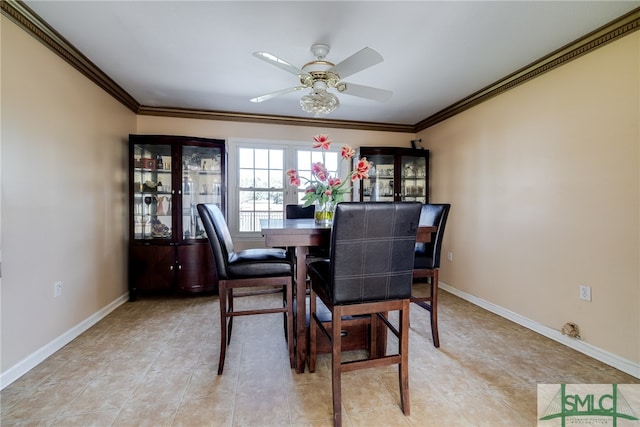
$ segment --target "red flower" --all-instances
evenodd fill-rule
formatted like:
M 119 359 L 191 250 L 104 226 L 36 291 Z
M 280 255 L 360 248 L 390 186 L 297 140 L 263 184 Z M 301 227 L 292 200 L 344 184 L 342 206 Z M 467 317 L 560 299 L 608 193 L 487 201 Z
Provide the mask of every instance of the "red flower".
M 317 162 L 312 164 L 312 174 L 316 176 L 320 181 L 326 181 L 328 177 L 328 172 L 326 168 L 322 162 Z
M 301 183 L 300 179 L 298 175 L 297 171 L 296 171 L 292 169 L 288 169 L 286 173 L 289 178 L 289 181 L 290 185 L 294 185 L 299 186 Z
M 341 180 L 340 178 L 329 178 L 328 182 L 329 186 L 334 187 L 340 185 L 342 181 Z
M 367 161 L 366 157 L 362 157 L 364 158 L 360 159 L 353 172 L 351 176 L 351 181 L 354 182 L 360 179 L 368 178 L 368 172 L 371 166 L 369 162 Z
M 341 153 L 342 158 L 347 159 L 351 159 L 355 154 L 355 150 L 351 147 L 347 145 L 343 145 L 345 146 L 342 146 Z
M 324 134 L 319 134 L 321 135 L 316 135 L 313 137 L 314 141 L 313 148 L 321 148 L 324 150 L 329 150 L 332 140 L 329 139 L 328 135 Z

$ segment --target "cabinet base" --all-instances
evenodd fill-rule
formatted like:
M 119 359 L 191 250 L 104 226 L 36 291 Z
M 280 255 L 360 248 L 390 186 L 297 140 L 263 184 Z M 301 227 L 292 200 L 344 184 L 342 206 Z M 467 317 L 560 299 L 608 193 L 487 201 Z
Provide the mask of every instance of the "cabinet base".
M 129 289 L 129 302 L 135 302 L 139 297 L 160 298 L 182 298 L 187 297 L 210 296 L 214 296 L 218 294 L 217 287 L 209 288 L 204 289 L 200 288 L 195 290 L 182 289 L 176 290 L 172 289 L 158 290 L 151 290 Z

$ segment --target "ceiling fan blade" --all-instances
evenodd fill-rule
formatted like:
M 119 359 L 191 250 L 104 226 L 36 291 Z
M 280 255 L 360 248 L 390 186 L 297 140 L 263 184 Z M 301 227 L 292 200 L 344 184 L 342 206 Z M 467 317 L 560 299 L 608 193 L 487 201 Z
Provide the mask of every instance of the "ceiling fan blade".
M 279 58 L 274 55 L 267 52 L 254 52 L 253 56 L 271 64 L 286 71 L 299 76 L 307 73 L 295 66 Z
M 382 57 L 376 50 L 366 47 L 359 51 L 332 67 L 329 71 L 339 75 L 340 78 L 344 78 L 384 61 Z
M 253 102 L 257 103 L 269 100 L 276 97 L 281 96 L 294 91 L 298 91 L 303 89 L 306 87 L 302 86 L 297 86 L 295 87 L 287 88 L 257 97 L 250 99 L 251 102 Z
M 340 82 L 340 85 L 345 85 L 344 89 L 339 91 L 346 94 L 350 95 L 369 99 L 380 102 L 385 102 L 390 99 L 394 92 L 386 90 L 367 86 L 344 82 Z

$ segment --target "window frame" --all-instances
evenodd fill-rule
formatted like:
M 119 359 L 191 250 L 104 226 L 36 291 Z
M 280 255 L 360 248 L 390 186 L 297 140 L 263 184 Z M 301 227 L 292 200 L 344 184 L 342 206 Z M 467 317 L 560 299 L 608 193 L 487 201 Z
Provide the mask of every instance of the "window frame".
M 233 241 L 264 241 L 261 232 L 239 232 L 239 152 L 240 148 L 263 149 L 282 149 L 284 156 L 283 182 L 284 190 L 283 206 L 298 203 L 298 197 L 299 189 L 290 185 L 285 171 L 297 168 L 298 151 L 310 151 L 319 150 L 313 148 L 311 141 L 293 141 L 246 138 L 228 138 L 227 161 L 227 178 L 228 182 L 227 189 L 227 221 Z M 338 154 L 339 176 L 344 177 L 351 169 L 351 164 L 347 161 L 340 162 L 341 145 L 334 141 L 329 152 L 334 152 Z M 350 200 L 350 194 L 345 198 Z

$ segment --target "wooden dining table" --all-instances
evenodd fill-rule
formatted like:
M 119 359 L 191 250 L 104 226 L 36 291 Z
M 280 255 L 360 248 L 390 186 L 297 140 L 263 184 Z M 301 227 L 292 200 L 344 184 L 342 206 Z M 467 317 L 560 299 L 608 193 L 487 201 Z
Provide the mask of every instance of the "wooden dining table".
M 307 267 L 306 263 L 309 247 L 320 246 L 328 246 L 330 240 L 331 228 L 317 225 L 314 219 L 264 219 L 260 221 L 261 231 L 267 247 L 288 247 L 295 248 L 296 263 L 295 274 L 295 296 L 296 306 L 294 315 L 295 363 L 296 373 L 304 373 L 307 349 L 306 316 L 306 290 Z M 430 242 L 432 233 L 436 231 L 436 226 L 419 226 L 417 237 L 417 242 Z

